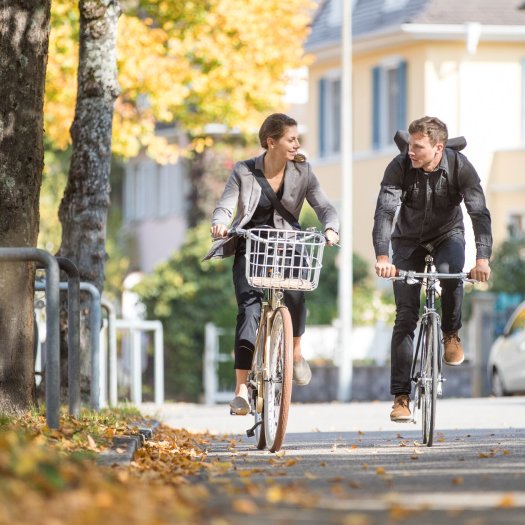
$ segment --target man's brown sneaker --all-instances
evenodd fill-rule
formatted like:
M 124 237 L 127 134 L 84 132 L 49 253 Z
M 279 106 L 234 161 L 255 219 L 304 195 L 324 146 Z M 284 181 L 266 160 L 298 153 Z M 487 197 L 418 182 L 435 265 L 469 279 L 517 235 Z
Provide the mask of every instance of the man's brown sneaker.
M 443 333 L 444 352 L 444 356 L 443 360 L 447 365 L 454 366 L 460 365 L 464 360 L 464 352 L 461 343 L 460 339 L 458 336 L 458 331 L 454 331 L 456 332 Z
M 393 409 L 390 415 L 390 420 L 397 422 L 409 422 L 411 419 L 411 412 L 409 407 L 410 399 L 408 395 L 405 394 L 395 395 Z

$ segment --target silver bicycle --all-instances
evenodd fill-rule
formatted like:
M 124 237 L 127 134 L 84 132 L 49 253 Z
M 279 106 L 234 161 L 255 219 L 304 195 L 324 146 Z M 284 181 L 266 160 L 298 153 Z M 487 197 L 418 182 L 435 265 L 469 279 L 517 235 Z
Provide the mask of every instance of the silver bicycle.
M 421 409 L 422 417 L 422 442 L 429 447 L 433 445 L 437 402 L 437 398 L 442 396 L 443 383 L 445 379 L 442 374 L 443 346 L 440 335 L 441 331 L 441 320 L 436 308 L 437 287 L 440 280 L 445 279 L 458 279 L 468 282 L 477 282 L 469 277 L 468 273 L 436 273 L 432 255 L 427 255 L 425 259 L 425 272 L 397 270 L 397 276 L 391 280 L 400 280 L 410 285 L 421 284 L 425 290 L 425 300 L 424 311 L 422 315 L 419 332 L 411 369 L 411 380 L 414 385 L 414 395 L 412 415 L 412 422 L 417 423 L 416 412 Z
M 246 432 L 249 437 L 255 436 L 257 448 L 276 452 L 281 448 L 284 440 L 292 391 L 293 361 L 293 331 L 291 317 L 283 299 L 283 290 L 311 291 L 317 288 L 322 265 L 322 258 L 326 239 L 322 233 L 310 230 L 303 231 L 258 228 L 249 230 L 236 229 L 228 231 L 228 235 L 239 235 L 246 238 L 246 277 L 250 285 L 264 290 L 264 297 L 252 364 L 248 379 L 248 386 L 251 408 L 256 423 Z

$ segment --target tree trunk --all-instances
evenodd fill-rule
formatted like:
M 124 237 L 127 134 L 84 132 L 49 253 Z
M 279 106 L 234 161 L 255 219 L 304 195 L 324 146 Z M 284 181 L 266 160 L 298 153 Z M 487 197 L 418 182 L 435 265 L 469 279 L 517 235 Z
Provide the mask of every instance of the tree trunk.
M 39 199 L 43 166 L 43 105 L 49 34 L 50 0 L 0 0 L 0 247 L 36 247 L 39 222 Z M 18 262 L 12 263 L 0 263 L 0 409 L 15 410 L 26 410 L 33 399 L 34 382 L 33 337 L 33 312 L 35 267 L 33 263 Z
M 81 282 L 91 282 L 102 292 L 104 281 L 106 226 L 110 195 L 109 177 L 111 158 L 111 142 L 114 102 L 119 93 L 117 78 L 116 49 L 117 22 L 120 14 L 119 0 L 80 0 L 80 46 L 78 76 L 78 89 L 74 121 L 71 128 L 72 146 L 72 155 L 67 184 L 59 211 L 59 218 L 62 225 L 62 239 L 59 255 L 67 257 L 78 266 Z M 81 364 L 82 390 L 84 394 L 90 373 L 89 330 L 86 321 L 86 314 L 90 306 L 89 297 L 82 294 L 81 312 L 83 317 L 81 336 Z

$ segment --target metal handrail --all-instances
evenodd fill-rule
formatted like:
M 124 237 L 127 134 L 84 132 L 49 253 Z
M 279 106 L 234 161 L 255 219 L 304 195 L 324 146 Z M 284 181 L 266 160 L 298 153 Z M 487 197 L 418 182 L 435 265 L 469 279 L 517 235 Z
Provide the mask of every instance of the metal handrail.
M 45 389 L 46 411 L 46 421 L 49 428 L 59 428 L 60 388 L 60 357 L 59 334 L 59 265 L 55 258 L 48 252 L 39 248 L 17 247 L 0 247 L 0 261 L 8 261 L 41 262 L 46 272 L 46 283 L 45 287 L 46 305 L 46 320 L 47 342 L 46 346 L 47 356 Z
M 100 304 L 101 300 L 99 291 L 93 284 L 85 282 L 80 282 L 80 290 L 88 292 L 91 296 L 91 305 L 89 317 L 90 321 L 91 371 L 91 378 L 90 401 L 91 407 L 95 410 L 99 410 L 100 390 L 100 376 L 98 363 L 100 359 L 100 344 L 99 335 L 101 323 L 101 308 Z M 42 290 L 47 284 L 47 279 L 45 282 L 39 281 L 35 285 L 35 289 Z M 59 283 L 59 290 L 67 290 L 68 283 Z

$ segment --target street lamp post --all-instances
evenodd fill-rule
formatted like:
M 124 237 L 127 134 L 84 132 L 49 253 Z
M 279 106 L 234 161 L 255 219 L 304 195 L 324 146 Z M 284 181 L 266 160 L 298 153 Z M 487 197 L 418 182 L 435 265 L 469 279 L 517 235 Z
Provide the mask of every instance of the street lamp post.
M 343 402 L 350 400 L 351 396 L 353 369 L 352 371 L 352 351 L 351 347 L 352 327 L 353 278 L 352 247 L 353 243 L 352 198 L 353 183 L 352 160 L 352 0 L 342 0 L 342 50 L 341 57 L 342 79 L 342 93 L 341 102 L 342 106 L 341 131 L 341 184 L 342 188 L 341 215 L 341 246 L 339 270 L 339 298 L 340 346 L 338 399 Z

